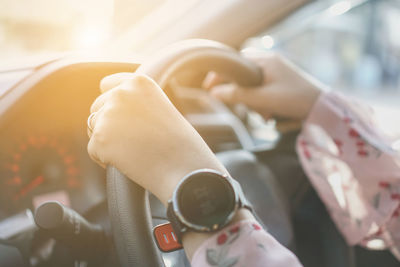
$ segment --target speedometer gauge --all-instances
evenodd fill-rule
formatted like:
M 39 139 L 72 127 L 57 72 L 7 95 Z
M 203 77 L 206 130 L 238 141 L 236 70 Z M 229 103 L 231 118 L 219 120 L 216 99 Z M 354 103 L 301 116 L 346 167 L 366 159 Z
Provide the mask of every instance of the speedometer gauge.
M 67 145 L 54 138 L 51 138 L 44 135 L 36 136 L 32 135 L 27 137 L 21 142 L 15 145 L 3 169 L 2 173 L 4 174 L 1 180 L 3 184 L 2 188 L 6 187 L 8 189 L 3 191 L 10 205 L 10 209 L 14 210 L 24 207 L 32 207 L 34 197 L 43 194 L 56 191 L 62 188 L 67 188 L 71 190 L 80 186 L 80 181 L 78 178 L 79 170 L 77 166 L 77 159 L 69 150 Z

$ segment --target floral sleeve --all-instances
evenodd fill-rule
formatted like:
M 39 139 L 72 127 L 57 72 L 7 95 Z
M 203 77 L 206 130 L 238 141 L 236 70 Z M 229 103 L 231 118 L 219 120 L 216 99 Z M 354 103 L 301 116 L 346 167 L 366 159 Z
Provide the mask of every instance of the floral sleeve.
M 399 144 L 399 136 L 385 134 L 374 119 L 374 110 L 366 105 L 337 93 L 331 92 L 320 96 L 303 127 L 302 131 L 297 141 L 297 151 L 303 168 L 328 210 L 337 227 L 342 233 L 349 245 L 361 245 L 371 249 L 390 249 L 400 260 L 400 152 L 395 144 Z
M 254 267 L 258 266 L 269 267 L 297 267 L 301 265 L 293 253 L 284 247 L 268 233 L 254 220 L 244 220 L 222 230 L 214 235 L 203 243 L 196 251 L 192 259 L 192 267 L 208 266 L 225 267 L 237 266 L 244 267 Z

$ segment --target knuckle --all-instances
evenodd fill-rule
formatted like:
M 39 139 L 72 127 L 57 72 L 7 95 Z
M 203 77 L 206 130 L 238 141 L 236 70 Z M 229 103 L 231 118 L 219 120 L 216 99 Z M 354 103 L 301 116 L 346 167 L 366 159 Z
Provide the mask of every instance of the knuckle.
M 111 91 L 108 91 L 98 96 L 93 103 L 90 108 L 90 112 L 92 113 L 97 111 L 100 110 L 103 105 L 108 102 L 109 97 L 112 93 L 112 89 Z
M 87 148 L 89 154 L 92 158 L 96 159 L 100 159 L 104 158 L 104 153 L 109 144 L 109 140 L 106 136 L 102 131 L 95 130 L 92 135 L 89 141 Z
M 94 131 L 89 141 L 88 146 L 88 150 L 89 154 L 94 155 L 92 154 L 97 154 L 98 151 L 101 150 L 102 145 L 101 144 L 105 141 L 101 138 L 99 138 L 99 136 L 98 131 Z
M 101 153 L 94 147 L 93 142 L 89 141 L 87 148 L 88 152 L 89 155 L 92 160 L 97 163 L 103 166 L 104 162 L 101 158 Z
M 97 147 L 103 149 L 107 146 L 109 142 L 109 138 L 106 136 L 108 135 L 106 130 L 99 129 L 101 130 L 95 130 L 94 134 L 93 132 L 94 143 L 96 146 Z
M 123 82 L 131 77 L 134 74 L 130 73 L 123 72 L 121 73 L 117 73 L 104 77 L 100 82 L 100 88 L 103 92 L 106 91 L 111 90 L 111 89 L 116 87 Z
M 136 74 L 132 77 L 131 81 L 139 84 L 149 83 L 153 81 L 147 76 L 143 74 Z
M 115 88 L 112 93 L 111 96 L 112 102 L 115 103 L 124 103 L 129 97 L 130 93 L 127 89 L 121 88 Z
M 105 88 L 107 86 L 110 79 L 110 76 L 105 76 L 107 77 L 102 78 L 99 84 L 100 89 L 101 88 Z
M 110 124 L 105 122 L 103 117 L 106 116 L 103 114 L 97 118 L 95 119 L 97 120 L 93 130 L 92 135 L 90 139 L 91 145 L 93 150 L 102 150 L 106 147 L 107 147 L 110 141 L 110 140 L 109 136 L 113 130 L 111 126 L 110 128 Z
M 99 96 L 93 103 L 90 108 L 90 112 L 92 113 L 95 112 L 99 109 L 101 100 L 101 96 Z
M 151 79 L 147 76 L 142 74 L 137 74 L 132 78 L 130 82 L 131 88 L 135 93 L 142 94 L 148 94 L 154 92 L 157 87 L 158 89 L 158 85 Z
M 87 146 L 87 150 L 89 155 L 92 159 L 97 157 L 98 146 L 96 146 L 95 140 L 93 136 L 93 134 L 89 141 Z
M 92 113 L 96 111 L 97 110 L 97 106 L 96 102 L 93 102 L 93 103 L 90 108 L 90 113 Z

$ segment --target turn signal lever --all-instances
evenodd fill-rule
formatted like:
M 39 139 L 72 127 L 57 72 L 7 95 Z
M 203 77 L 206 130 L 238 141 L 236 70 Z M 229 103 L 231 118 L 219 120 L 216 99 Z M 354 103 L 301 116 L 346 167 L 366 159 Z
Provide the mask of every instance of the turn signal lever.
M 75 257 L 80 260 L 85 260 L 91 262 L 100 262 L 104 260 L 104 255 L 106 255 L 106 249 L 107 243 L 105 234 L 101 226 L 90 223 L 75 211 L 69 208 L 64 206 L 58 202 L 46 202 L 36 209 L 34 217 L 35 222 L 42 232 L 49 237 L 54 239 L 69 248 Z

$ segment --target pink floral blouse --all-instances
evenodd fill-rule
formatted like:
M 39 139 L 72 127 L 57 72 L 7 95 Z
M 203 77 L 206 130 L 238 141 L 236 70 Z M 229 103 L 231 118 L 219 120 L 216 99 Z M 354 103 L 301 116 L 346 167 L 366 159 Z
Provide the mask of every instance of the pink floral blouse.
M 395 256 L 400 260 L 400 152 L 394 145 L 399 139 L 385 135 L 375 123 L 373 111 L 370 107 L 337 93 L 329 92 L 321 95 L 309 115 L 298 138 L 296 148 L 301 163 L 312 184 L 329 211 L 332 218 L 343 235 L 349 245 L 360 245 L 372 249 L 390 249 Z M 280 244 L 255 221 L 241 221 L 233 226 L 223 229 L 204 242 L 197 250 L 192 259 L 192 266 L 271 266 L 301 266 L 294 254 Z

